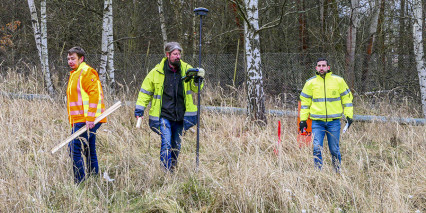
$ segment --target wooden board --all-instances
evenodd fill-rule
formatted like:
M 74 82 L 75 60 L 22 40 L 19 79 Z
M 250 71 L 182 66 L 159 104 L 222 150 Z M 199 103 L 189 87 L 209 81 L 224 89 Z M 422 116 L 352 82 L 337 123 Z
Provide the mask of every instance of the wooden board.
M 85 132 L 87 130 L 86 126 L 84 126 L 81 128 L 76 132 L 75 132 L 65 140 L 63 141 L 52 149 L 51 151 L 52 155 L 54 153 L 62 147 L 73 140 L 74 139 Z M 105 111 L 95 119 L 94 124 L 96 124 L 103 119 L 120 107 L 123 104 L 119 101 Z

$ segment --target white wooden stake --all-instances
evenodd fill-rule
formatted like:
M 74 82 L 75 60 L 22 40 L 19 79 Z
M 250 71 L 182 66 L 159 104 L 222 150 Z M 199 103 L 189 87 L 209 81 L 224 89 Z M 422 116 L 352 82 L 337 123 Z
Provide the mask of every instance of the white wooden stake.
M 142 120 L 142 117 L 139 117 L 137 120 L 136 128 L 140 128 Z

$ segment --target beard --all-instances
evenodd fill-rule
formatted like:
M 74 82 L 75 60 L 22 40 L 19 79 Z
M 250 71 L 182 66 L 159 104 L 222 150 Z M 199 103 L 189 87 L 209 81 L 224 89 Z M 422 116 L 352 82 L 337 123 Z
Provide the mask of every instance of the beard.
M 175 61 L 170 61 L 170 64 L 173 66 L 179 67 L 180 65 L 180 60 L 173 60 Z

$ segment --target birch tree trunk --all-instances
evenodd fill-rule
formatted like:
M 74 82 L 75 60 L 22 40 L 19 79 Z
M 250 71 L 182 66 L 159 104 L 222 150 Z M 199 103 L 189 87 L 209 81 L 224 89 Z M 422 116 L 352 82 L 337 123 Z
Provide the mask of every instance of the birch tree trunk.
M 369 37 L 370 37 L 366 48 L 366 52 L 364 56 L 364 64 L 362 72 L 361 81 L 361 91 L 365 93 L 367 83 L 365 82 L 367 78 L 369 71 L 369 66 L 373 50 L 374 45 L 376 38 L 377 29 L 379 16 L 379 4 L 378 0 L 374 0 L 370 2 L 372 6 L 372 17 L 369 30 Z
M 115 73 L 114 64 L 114 55 L 113 32 L 113 11 L 112 0 L 104 0 L 103 20 L 102 33 L 102 38 L 101 51 L 102 51 L 100 67 L 99 71 L 99 75 L 101 83 L 106 91 L 107 91 L 111 94 L 115 94 L 115 78 L 114 71 Z M 107 82 L 107 75 L 109 80 Z
M 160 24 L 163 40 L 163 44 L 165 44 L 167 43 L 167 39 L 166 24 L 163 9 L 163 4 L 162 0 L 157 0 L 158 10 L 159 10 Z
M 424 59 L 423 38 L 423 33 L 422 28 L 423 30 L 422 4 L 422 0 L 413 0 L 413 22 L 414 20 L 413 27 L 413 43 L 416 63 L 416 67 L 418 72 L 420 88 L 422 105 L 423 111 L 423 115 L 426 119 L 426 68 Z
M 114 58 L 114 51 L 113 32 L 113 9 L 112 0 L 109 0 L 108 20 L 109 21 L 108 28 L 108 58 L 107 63 L 108 61 L 107 68 L 109 78 L 109 82 L 110 94 L 115 94 L 115 77 Z
M 259 28 L 258 4 L 258 0 L 244 0 L 245 4 L 247 19 L 244 26 L 245 40 L 245 47 L 247 78 L 248 102 L 248 111 L 250 119 L 258 124 L 262 125 L 266 125 L 267 121 L 265 111 L 265 100 L 263 88 L 263 79 L 261 67 L 260 41 L 258 32 Z
M 45 85 L 50 95 L 53 96 L 55 95 L 55 91 L 54 87 L 52 83 L 49 67 L 48 59 L 47 36 L 47 28 L 46 5 L 46 0 L 42 0 L 40 4 L 40 13 L 41 11 L 40 18 L 41 16 L 40 22 L 41 24 L 39 25 L 37 13 L 35 5 L 33 0 L 28 0 L 28 3 L 31 15 L 31 19 L 34 32 L 35 42 L 37 47 L 42 68 L 43 76 L 44 74 Z
M 41 52 L 41 37 L 40 26 L 37 14 L 37 11 L 34 2 L 34 0 L 28 0 L 28 3 L 31 16 L 31 21 L 34 33 L 35 42 L 41 64 L 43 62 L 42 59 Z
M 108 56 L 108 30 L 109 30 L 108 26 L 109 22 L 108 15 L 108 11 L 110 6 L 109 4 L 109 0 L 105 0 L 104 3 L 103 17 L 102 34 L 101 53 L 101 58 L 99 72 L 99 76 L 101 83 L 104 88 L 107 84 L 106 79 L 106 72 Z
M 52 96 L 55 95 L 55 91 L 52 83 L 48 60 L 47 35 L 47 26 L 46 5 L 46 0 L 42 0 L 41 2 L 41 6 L 40 10 L 41 14 L 41 49 L 42 63 L 42 67 L 45 79 L 46 86 L 50 95 Z
M 351 0 L 351 8 L 350 23 L 348 28 L 346 44 L 347 51 L 346 52 L 346 78 L 350 88 L 354 88 L 355 77 L 354 68 L 355 63 L 356 43 L 356 37 L 357 29 L 359 25 L 359 0 Z

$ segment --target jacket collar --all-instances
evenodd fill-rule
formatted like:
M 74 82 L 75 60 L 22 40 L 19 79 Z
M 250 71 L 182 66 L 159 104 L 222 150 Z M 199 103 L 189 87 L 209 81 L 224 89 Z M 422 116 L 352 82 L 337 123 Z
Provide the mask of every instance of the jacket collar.
M 165 62 L 167 61 L 167 57 L 164 57 L 161 61 L 160 63 L 155 66 L 157 72 L 162 73 L 160 74 L 164 74 L 164 70 Z
M 326 77 L 330 77 L 328 76 L 332 75 L 332 72 L 330 70 L 324 75 L 324 79 Z M 323 77 L 318 73 L 320 72 L 316 72 L 316 75 L 319 77 Z
M 73 70 L 71 70 L 71 74 L 72 73 L 78 70 L 84 66 L 86 66 L 86 62 L 83 61 L 79 66 L 77 69 Z

